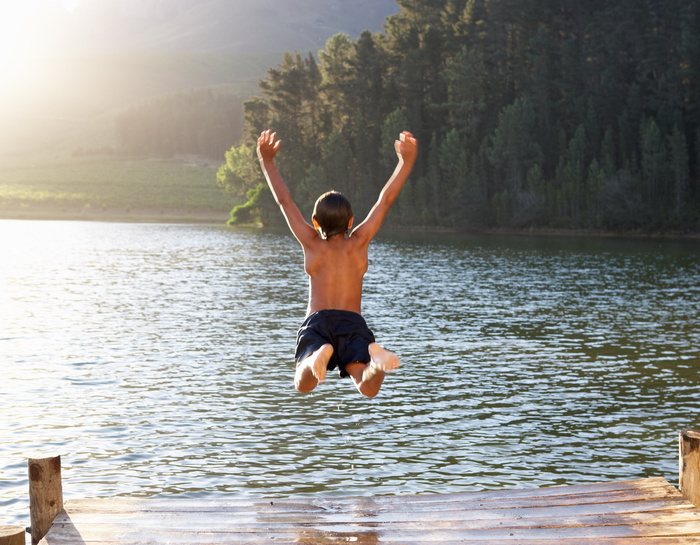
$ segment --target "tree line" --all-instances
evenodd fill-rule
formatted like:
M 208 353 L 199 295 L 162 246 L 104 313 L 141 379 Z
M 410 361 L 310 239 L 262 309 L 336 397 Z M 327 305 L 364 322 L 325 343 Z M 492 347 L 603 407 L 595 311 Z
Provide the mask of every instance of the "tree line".
M 264 184 L 254 157 L 255 139 L 264 128 L 276 130 L 284 140 L 277 164 L 295 199 L 307 214 L 319 193 L 332 188 L 348 194 L 358 216 L 365 213 L 396 164 L 392 143 L 401 130 L 411 130 L 420 141 L 420 154 L 413 173 L 387 221 L 395 226 L 463 229 L 486 228 L 545 228 L 662 231 L 700 229 L 700 100 L 698 73 L 700 58 L 700 3 L 696 0 L 585 0 L 396 0 L 402 11 L 388 18 L 382 33 L 364 32 L 354 41 L 344 34 L 333 36 L 318 55 L 290 53 L 260 81 L 260 93 L 244 103 L 245 126 L 242 140 L 226 153 L 226 162 L 218 172 L 218 183 L 240 203 L 232 212 L 232 221 L 274 223 L 280 217 Z
M 210 88 L 205 88 L 154 98 L 130 107 L 116 116 L 115 127 L 120 151 L 129 155 L 170 157 L 176 155 L 196 155 L 219 160 L 229 148 L 242 137 L 243 100 L 240 96 Z

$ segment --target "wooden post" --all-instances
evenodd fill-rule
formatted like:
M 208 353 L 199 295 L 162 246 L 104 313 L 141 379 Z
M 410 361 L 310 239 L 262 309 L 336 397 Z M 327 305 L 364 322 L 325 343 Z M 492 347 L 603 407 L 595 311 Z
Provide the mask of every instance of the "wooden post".
M 685 430 L 680 433 L 679 442 L 679 483 L 681 491 L 687 499 L 697 507 L 700 508 L 700 431 L 694 430 Z
M 18 526 L 8 526 L 4 525 L 0 527 L 0 545 L 25 545 L 25 529 Z
M 63 508 L 62 486 L 61 479 L 61 463 L 60 456 L 49 458 L 28 460 L 29 486 L 30 510 L 32 544 L 37 545 L 42 538 L 47 534 L 56 516 Z

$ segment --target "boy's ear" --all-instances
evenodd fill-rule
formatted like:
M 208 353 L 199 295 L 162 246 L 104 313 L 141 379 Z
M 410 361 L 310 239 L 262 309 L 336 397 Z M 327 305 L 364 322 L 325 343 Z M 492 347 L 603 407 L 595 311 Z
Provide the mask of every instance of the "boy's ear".
M 349 221 L 348 224 L 347 230 L 348 228 L 348 230 L 352 229 L 353 224 L 354 220 L 354 216 L 352 216 Z
M 321 236 L 323 239 L 327 239 L 326 234 L 322 229 L 315 216 L 313 216 L 312 219 L 313 225 L 316 230 Z

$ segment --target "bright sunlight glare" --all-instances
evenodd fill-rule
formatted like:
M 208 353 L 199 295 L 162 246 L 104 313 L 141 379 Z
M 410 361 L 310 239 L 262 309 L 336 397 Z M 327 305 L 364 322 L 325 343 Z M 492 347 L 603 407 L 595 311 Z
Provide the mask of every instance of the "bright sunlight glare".
M 67 11 L 72 12 L 78 7 L 79 3 L 80 0 L 65 0 L 57 2 L 62 5 Z
M 21 70 L 24 63 L 38 53 L 45 44 L 42 40 L 43 36 L 39 36 L 35 24 L 42 4 L 46 4 L 47 0 L 0 0 L 0 74 L 3 80 L 10 80 Z M 80 0 L 51 0 L 53 4 L 58 4 L 71 14 L 79 6 Z M 51 21 L 41 21 L 46 25 L 50 25 Z

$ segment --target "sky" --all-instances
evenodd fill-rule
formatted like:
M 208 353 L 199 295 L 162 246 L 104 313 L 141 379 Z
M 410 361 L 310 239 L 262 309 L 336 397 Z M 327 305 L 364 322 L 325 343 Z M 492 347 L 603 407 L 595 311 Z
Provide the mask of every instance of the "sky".
M 41 45 L 41 36 L 29 36 L 29 29 L 33 20 L 36 16 L 39 0 L 0 0 L 0 79 L 12 79 L 22 69 L 23 63 L 29 59 Z M 78 7 L 80 0 L 51 0 L 63 7 L 67 12 L 71 13 Z

